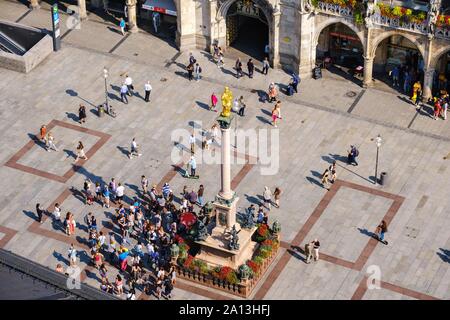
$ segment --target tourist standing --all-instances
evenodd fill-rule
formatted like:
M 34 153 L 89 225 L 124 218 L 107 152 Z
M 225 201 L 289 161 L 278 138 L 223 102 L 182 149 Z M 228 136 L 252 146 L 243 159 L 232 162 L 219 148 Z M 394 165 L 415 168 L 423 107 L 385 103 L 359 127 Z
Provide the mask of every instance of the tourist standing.
M 214 92 L 213 92 L 211 96 L 211 105 L 210 110 L 213 111 L 217 112 L 216 108 L 218 101 L 218 99 Z
M 194 69 L 195 77 L 196 81 L 199 81 L 201 77 L 200 74 L 202 73 L 202 69 L 199 64 L 200 63 L 196 63 Z
M 191 63 L 189 63 L 186 69 L 188 73 L 188 78 L 190 82 L 193 79 L 194 65 Z
M 54 208 L 53 214 L 54 220 L 60 222 L 61 220 L 61 209 L 59 203 L 55 203 Z
M 235 64 L 236 74 L 236 76 L 238 79 L 243 75 L 242 70 L 242 63 L 239 57 L 238 57 Z
M 254 59 L 250 58 L 247 63 L 248 72 L 249 78 L 253 78 L 254 70 L 254 65 L 253 60 Z
M 310 263 L 312 258 L 313 258 L 312 249 L 312 242 L 305 244 L 305 251 L 306 263 L 308 264 Z
M 36 206 L 36 211 L 38 218 L 38 222 L 40 223 L 44 222 L 42 221 L 44 210 L 43 208 L 42 210 L 40 203 L 37 203 Z
M 217 67 L 219 68 L 223 68 L 224 64 L 224 57 L 221 47 L 219 47 L 219 51 L 217 63 Z
M 79 111 L 78 109 L 79 115 L 79 122 L 80 124 L 85 123 L 87 117 L 86 113 L 86 109 L 84 105 L 80 104 L 79 107 Z
M 196 139 L 194 133 L 194 131 L 193 131 L 190 136 L 189 139 L 190 148 L 191 154 L 194 154 L 195 152 L 195 145 Z
M 141 178 L 141 186 L 143 191 L 143 195 L 146 195 L 148 191 L 148 186 L 149 184 L 148 180 L 145 175 L 142 175 Z
M 119 182 L 116 191 L 116 197 L 119 205 L 122 204 L 125 189 L 123 185 Z
M 199 206 L 202 207 L 204 206 L 204 197 L 203 199 L 204 191 L 204 187 L 202 183 L 199 187 L 199 188 L 197 193 Z
M 133 94 L 134 89 L 133 82 L 132 78 L 127 74 L 124 82 L 127 87 L 128 91 L 128 95 L 131 97 L 134 93 Z
M 265 75 L 269 74 L 268 73 L 268 71 L 270 67 L 270 65 L 267 57 L 265 57 L 263 62 L 262 73 Z
M 103 202 L 102 206 L 108 208 L 110 207 L 110 194 L 109 187 L 106 185 L 104 185 L 103 190 Z
M 271 210 L 271 206 L 272 200 L 271 201 L 272 195 L 272 193 L 269 187 L 265 185 L 263 194 L 264 202 L 264 206 L 269 210 Z
M 76 260 L 77 252 L 75 248 L 73 243 L 71 243 L 71 245 L 68 251 L 69 263 L 69 264 L 71 267 L 76 266 L 77 262 Z
M 412 102 L 417 106 L 418 106 L 421 98 L 420 98 L 422 93 L 422 89 L 420 81 L 416 81 L 413 86 L 413 94 L 411 98 Z
M 191 170 L 191 176 L 196 177 L 196 160 L 194 155 L 192 155 L 190 159 L 189 163 Z
M 239 106 L 238 115 L 242 117 L 244 116 L 246 104 L 245 104 L 243 96 L 242 95 L 239 99 Z
M 314 261 L 318 261 L 319 259 L 319 253 L 320 243 L 318 239 L 314 239 L 313 244 L 314 260 Z
M 332 161 L 334 162 L 329 166 L 329 172 L 331 176 L 330 182 L 333 183 L 335 182 L 337 178 L 336 169 L 336 161 Z
M 144 85 L 145 97 L 144 101 L 149 102 L 150 95 L 152 90 L 152 86 L 150 85 L 150 81 L 146 81 L 148 82 Z
M 438 118 L 440 114 L 442 109 L 441 105 L 441 101 L 440 99 L 436 99 L 436 101 L 434 105 L 434 119 L 437 120 L 438 120 Z
M 272 102 L 277 100 L 277 93 L 278 95 L 277 89 L 273 81 L 269 86 L 268 92 L 269 102 Z
M 354 165 L 358 166 L 358 164 L 355 158 L 359 156 L 359 152 L 357 148 L 351 144 L 350 149 L 348 152 L 348 158 L 347 160 L 348 164 L 356 164 Z
M 278 187 L 276 187 L 273 194 L 274 196 L 275 201 L 275 205 L 278 209 L 280 207 L 280 203 L 281 189 Z

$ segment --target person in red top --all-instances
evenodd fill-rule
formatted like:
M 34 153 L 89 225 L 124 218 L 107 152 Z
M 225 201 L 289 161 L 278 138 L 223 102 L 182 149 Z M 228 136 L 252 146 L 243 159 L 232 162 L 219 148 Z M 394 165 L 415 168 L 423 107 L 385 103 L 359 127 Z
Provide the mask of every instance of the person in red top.
M 40 139 L 41 141 L 45 141 L 45 138 L 47 133 L 47 129 L 45 125 L 42 125 L 40 129 Z
M 437 120 L 441 112 L 442 108 L 440 99 L 436 99 L 434 106 L 434 119 Z
M 217 102 L 218 104 L 218 99 L 216 95 L 214 94 L 216 93 L 212 93 L 211 98 L 211 105 L 210 110 L 217 112 L 216 108 Z

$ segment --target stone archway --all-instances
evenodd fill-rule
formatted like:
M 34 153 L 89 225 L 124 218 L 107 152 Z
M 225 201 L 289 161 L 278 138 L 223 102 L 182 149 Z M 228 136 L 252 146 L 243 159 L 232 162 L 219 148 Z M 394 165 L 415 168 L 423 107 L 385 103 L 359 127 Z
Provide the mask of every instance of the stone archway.
M 425 57 L 425 49 L 424 45 L 420 43 L 417 39 L 417 38 L 412 35 L 406 33 L 402 33 L 397 31 L 389 31 L 387 32 L 383 32 L 379 35 L 372 39 L 371 44 L 371 50 L 368 50 L 368 56 L 373 58 L 374 56 L 375 58 L 375 53 L 380 43 L 384 40 L 389 38 L 389 37 L 397 35 L 397 36 L 401 36 L 407 39 L 413 43 L 419 51 L 421 53 L 422 57 Z
M 273 66 L 278 63 L 278 36 L 279 30 L 275 27 L 277 19 L 279 21 L 279 12 L 275 12 L 273 7 L 268 0 L 250 0 L 257 5 L 264 15 L 268 25 L 268 35 L 270 51 L 269 58 Z M 226 37 L 227 28 L 226 19 L 231 6 L 239 0 L 218 0 L 218 8 L 215 20 L 216 20 L 215 30 L 212 33 L 213 42 L 218 43 L 221 47 L 225 49 L 227 48 Z

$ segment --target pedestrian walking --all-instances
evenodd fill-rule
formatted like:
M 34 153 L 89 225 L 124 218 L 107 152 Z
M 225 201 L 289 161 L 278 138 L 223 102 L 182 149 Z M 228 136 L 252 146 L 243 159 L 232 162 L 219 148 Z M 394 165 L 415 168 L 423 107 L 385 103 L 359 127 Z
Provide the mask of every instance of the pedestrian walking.
M 314 239 L 313 243 L 312 241 L 313 247 L 314 257 L 314 261 L 318 261 L 319 259 L 319 255 L 320 243 L 318 239 Z
M 332 184 L 333 183 L 335 182 L 337 178 L 336 169 L 336 161 L 332 161 L 334 162 L 329 166 L 328 171 L 329 169 L 329 173 L 331 176 L 329 180 Z
M 194 65 L 197 61 L 193 55 L 193 54 L 191 51 L 189 54 L 189 64 L 190 64 Z
M 262 73 L 265 75 L 269 74 L 268 73 L 268 71 L 270 67 L 270 65 L 267 57 L 265 57 L 263 61 Z
M 247 63 L 247 66 L 249 78 L 253 78 L 254 70 L 254 65 L 253 60 L 254 59 L 250 58 Z
M 359 151 L 356 147 L 356 146 L 351 145 L 349 150 L 348 153 L 347 163 L 350 164 L 355 164 L 355 166 L 358 166 L 358 164 L 355 158 L 359 156 Z
M 242 63 L 239 57 L 238 57 L 235 64 L 236 74 L 236 76 L 238 79 L 243 75 L 242 70 Z
M 386 245 L 388 244 L 388 242 L 384 240 L 384 234 L 388 232 L 386 220 L 382 220 L 380 224 L 377 226 L 376 231 L 376 235 L 379 241 Z
M 202 69 L 199 64 L 200 63 L 196 63 L 194 69 L 195 77 L 196 81 L 199 81 L 201 77 L 200 74 L 202 73 Z
M 139 145 L 137 143 L 135 138 L 133 138 L 131 144 L 129 156 L 129 159 L 132 159 L 133 155 L 139 157 L 143 155 L 139 152 Z
M 422 89 L 420 81 L 416 81 L 413 86 L 413 93 L 411 99 L 414 105 L 418 106 L 421 99 Z
M 269 187 L 265 185 L 263 194 L 264 202 L 264 206 L 269 210 L 271 210 L 271 206 L 272 200 L 271 201 L 272 195 L 272 193 Z
M 191 154 L 194 154 L 195 152 L 195 147 L 196 139 L 194 133 L 194 131 L 193 131 L 190 136 L 189 139 L 190 148 Z
M 186 69 L 188 73 L 188 78 L 190 82 L 193 78 L 194 66 L 191 62 L 187 67 Z
M 205 205 L 203 195 L 204 197 L 204 187 L 202 183 L 199 187 L 197 194 L 198 198 L 198 203 L 200 207 L 203 207 Z
M 76 266 L 77 262 L 77 252 L 75 248 L 73 243 L 71 243 L 71 245 L 69 249 L 68 250 L 69 264 L 71 267 Z
M 272 113 L 272 124 L 276 129 L 277 125 L 277 121 L 278 119 L 282 119 L 281 116 L 281 105 L 280 107 L 281 102 L 279 101 L 277 101 L 277 102 L 273 109 L 271 115 Z
M 213 92 L 211 96 L 211 103 L 210 110 L 213 111 L 217 112 L 216 108 L 218 101 L 218 99 L 214 92 Z
M 122 102 L 126 104 L 128 104 L 128 100 L 127 96 L 128 92 L 128 88 L 126 84 L 124 82 L 120 89 L 120 93 Z
M 146 195 L 148 191 L 148 186 L 149 184 L 148 180 L 145 175 L 142 175 L 141 178 L 141 185 L 143 192 L 144 195 Z
M 39 139 L 43 142 L 46 143 L 46 139 L 47 129 L 46 125 L 42 125 L 40 129 L 40 135 Z
M 217 63 L 217 67 L 219 68 L 223 68 L 224 66 L 224 56 L 221 48 L 219 46 L 219 51 Z
M 280 203 L 281 189 L 278 187 L 276 187 L 273 194 L 274 195 L 275 203 L 276 208 L 279 208 L 280 207 Z
M 42 209 L 40 203 L 37 203 L 36 206 L 36 211 L 38 218 L 38 222 L 40 223 L 44 222 L 42 220 L 44 212 L 44 209 Z
M 81 159 L 88 160 L 88 158 L 85 153 L 84 150 L 84 146 L 82 142 L 80 140 L 76 149 L 77 150 L 76 154 L 76 158 L 74 162 L 78 161 L 78 159 L 83 158 Z
M 55 140 L 53 135 L 52 132 L 49 132 L 47 135 L 47 151 L 50 152 L 52 148 L 54 151 L 58 151 L 58 149 L 55 144 Z
M 329 187 L 329 178 L 330 172 L 328 168 L 323 172 L 323 173 L 321 177 L 321 180 L 322 184 L 325 189 L 330 190 Z
M 119 24 L 119 26 L 121 30 L 122 35 L 124 36 L 125 34 L 125 28 L 126 24 L 124 19 L 122 18 L 121 17 Z
M 243 96 L 241 96 L 238 101 L 239 102 L 239 106 L 238 115 L 242 117 L 244 116 L 246 104 L 245 104 Z
M 305 244 L 305 251 L 306 263 L 308 264 L 310 263 L 312 258 L 313 258 L 313 246 L 312 242 Z
M 277 89 L 273 81 L 269 86 L 268 92 L 269 102 L 277 101 L 277 97 L 278 93 Z
M 212 57 L 214 61 L 216 61 L 218 57 L 219 52 L 219 48 L 217 43 L 215 42 L 213 45 L 213 53 Z
M 298 92 L 298 87 L 297 89 L 299 82 L 300 84 L 300 78 L 297 74 L 293 73 L 292 73 L 291 77 L 292 77 L 290 85 L 297 94 Z
M 84 105 L 80 104 L 79 107 L 78 114 L 79 112 L 79 123 L 81 124 L 86 122 L 87 115 L 86 114 L 86 109 Z
M 133 96 L 134 92 L 134 90 L 133 81 L 131 77 L 127 74 L 125 77 L 125 81 L 124 82 L 127 87 L 128 91 L 127 93 L 130 97 Z
M 145 99 L 143 99 L 147 102 L 149 102 L 150 95 L 152 90 L 152 85 L 151 87 L 150 81 L 146 81 L 148 82 L 144 85 L 145 96 Z

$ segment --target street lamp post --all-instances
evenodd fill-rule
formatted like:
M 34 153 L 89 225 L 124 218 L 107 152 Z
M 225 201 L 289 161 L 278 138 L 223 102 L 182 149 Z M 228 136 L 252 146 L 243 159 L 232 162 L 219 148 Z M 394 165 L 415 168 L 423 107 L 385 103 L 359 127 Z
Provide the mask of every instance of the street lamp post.
M 375 139 L 376 144 L 377 148 L 376 158 L 375 175 L 374 183 L 375 185 L 377 184 L 378 176 L 378 169 L 379 153 L 379 149 L 381 145 L 382 141 L 382 140 L 379 134 Z
M 109 113 L 109 108 L 108 95 L 107 86 L 108 70 L 105 68 L 107 67 L 104 67 L 103 72 L 104 79 L 105 81 L 105 102 L 106 112 Z

